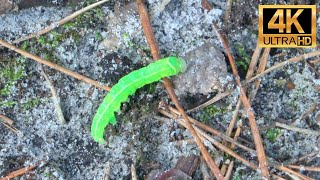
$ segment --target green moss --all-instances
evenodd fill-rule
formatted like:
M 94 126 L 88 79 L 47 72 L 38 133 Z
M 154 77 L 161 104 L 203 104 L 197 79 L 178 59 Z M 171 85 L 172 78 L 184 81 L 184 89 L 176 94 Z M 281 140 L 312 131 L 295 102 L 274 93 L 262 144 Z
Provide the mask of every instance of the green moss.
M 96 32 L 95 35 L 95 39 L 98 41 L 102 41 L 103 39 L 103 38 L 100 32 Z
M 35 98 L 33 99 L 29 99 L 28 101 L 21 104 L 21 108 L 24 110 L 28 110 L 33 108 L 39 105 L 41 101 L 39 98 Z
M 224 113 L 227 112 L 227 108 L 223 107 L 219 107 L 215 105 L 212 105 L 205 107 L 201 113 L 201 117 L 200 118 L 203 123 L 208 124 L 209 124 L 211 119 L 216 116 Z
M 17 82 L 18 81 L 23 78 L 23 74 L 25 67 L 25 58 L 21 57 L 18 58 L 12 59 L 10 59 L 6 61 L 5 60 L 3 64 L 0 64 L 0 82 L 4 82 L 2 83 L 0 83 L 0 96 L 6 96 L 10 94 L 12 88 Z
M 16 105 L 18 103 L 15 101 L 9 100 L 5 100 L 0 102 L 0 107 L 3 108 L 10 108 Z
M 236 58 L 235 63 L 237 67 L 237 68 L 241 74 L 243 74 L 247 72 L 251 58 L 249 54 L 247 52 L 245 48 L 242 44 L 238 43 L 235 47 L 236 47 L 236 53 L 237 51 L 238 58 Z
M 267 138 L 270 142 L 274 143 L 280 135 L 281 133 L 280 129 L 276 128 L 272 128 L 268 130 L 267 131 L 266 136 L 267 134 Z

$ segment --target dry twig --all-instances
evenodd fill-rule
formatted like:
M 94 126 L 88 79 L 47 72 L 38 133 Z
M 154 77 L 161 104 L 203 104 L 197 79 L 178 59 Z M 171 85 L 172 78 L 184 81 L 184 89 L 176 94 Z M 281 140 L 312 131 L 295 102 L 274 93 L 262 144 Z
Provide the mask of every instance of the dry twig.
M 32 54 L 28 52 L 18 48 L 0 39 L 0 44 L 22 55 L 26 57 L 34 60 L 40 63 L 48 66 L 56 70 L 66 74 L 81 81 L 85 82 L 92 85 L 104 90 L 109 91 L 111 88 L 107 86 L 102 85 L 98 82 L 91 79 L 85 76 L 79 74 L 68 69 L 53 63 L 49 61 L 47 61 L 43 59 L 38 56 Z
M 73 19 L 83 13 L 104 3 L 110 0 L 102 0 L 88 6 L 75 12 L 68 16 L 62 19 L 57 22 L 52 23 L 50 26 L 40 31 L 29 35 L 25 37 L 23 37 L 13 41 L 13 43 L 17 43 L 30 39 L 34 38 L 49 32 L 50 31 L 56 28 Z
M 314 131 L 312 130 L 299 128 L 291 125 L 287 125 L 279 122 L 275 122 L 275 126 L 283 128 L 289 130 L 305 134 L 319 136 L 320 134 L 320 132 L 318 131 Z
M 220 93 L 218 94 L 208 101 L 198 106 L 187 111 L 188 113 L 193 112 L 206 107 L 218 101 L 231 94 L 232 92 L 233 91 L 228 91 L 226 92 Z
M 181 106 L 176 96 L 170 81 L 168 78 L 162 78 L 163 82 L 166 89 L 171 99 L 174 103 L 177 108 L 181 113 L 183 117 L 186 121 L 187 128 L 195 139 L 196 142 L 203 156 L 211 170 L 217 179 L 223 179 L 223 176 L 220 171 L 218 167 L 214 161 L 211 157 L 206 148 L 201 141 L 196 132 L 192 126 L 184 110 Z M 144 5 L 142 0 L 137 0 L 139 14 L 141 19 L 141 23 L 145 33 L 146 38 L 151 50 L 151 54 L 152 54 L 154 60 L 156 60 L 160 59 L 159 48 L 156 42 L 154 34 L 151 25 L 146 7 Z
M 1 119 L 6 123 L 10 125 L 13 125 L 14 121 L 6 116 L 1 114 L 0 115 L 0 119 Z
M 320 172 L 320 167 L 319 166 L 315 167 L 306 166 L 300 165 L 287 165 L 288 167 L 294 169 L 298 169 L 302 171 L 309 171 Z
M 303 55 L 297 56 L 283 62 L 277 64 L 269 68 L 263 72 L 253 77 L 245 82 L 244 85 L 245 85 L 251 82 L 256 79 L 261 77 L 270 72 L 285 66 L 286 65 L 292 63 L 296 63 L 302 60 L 305 60 L 312 57 L 319 56 L 320 54 L 320 50 L 316 50 L 318 51 L 311 52 Z
M 56 111 L 58 119 L 61 124 L 65 124 L 66 122 L 60 105 L 60 101 L 55 89 L 53 85 L 47 75 L 44 71 L 42 66 L 43 65 L 39 64 L 40 72 L 41 74 L 45 79 L 48 85 L 52 95 L 52 100 L 54 104 L 54 107 Z
M 131 180 L 137 180 L 137 176 L 136 171 L 134 164 L 131 164 L 131 178 L 132 176 Z
M 215 25 L 213 25 L 213 28 L 217 30 L 217 33 L 219 36 L 227 54 L 229 62 L 230 62 L 231 68 L 235 77 L 235 79 L 240 91 L 240 98 L 243 104 L 248 117 L 249 122 L 251 129 L 257 152 L 258 159 L 259 163 L 259 167 L 261 168 L 262 176 L 264 178 L 270 179 L 268 169 L 265 153 L 262 142 L 259 132 L 259 130 L 256 123 L 254 113 L 250 103 L 241 84 L 240 78 L 237 71 L 234 60 L 229 49 L 227 44 L 224 38 Z
M 45 162 L 45 160 L 43 160 L 39 162 L 34 165 L 33 165 L 26 167 L 20 169 L 12 172 L 7 175 L 4 177 L 0 179 L 1 180 L 7 180 L 12 179 L 16 177 L 20 176 L 34 169 L 40 165 L 41 164 Z

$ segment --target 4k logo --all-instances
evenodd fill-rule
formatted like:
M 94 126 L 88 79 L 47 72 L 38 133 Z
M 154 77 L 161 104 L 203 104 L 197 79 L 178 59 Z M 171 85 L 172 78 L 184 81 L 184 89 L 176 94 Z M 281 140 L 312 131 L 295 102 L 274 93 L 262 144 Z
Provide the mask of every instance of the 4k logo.
M 259 46 L 262 47 L 316 47 L 316 5 L 259 5 Z

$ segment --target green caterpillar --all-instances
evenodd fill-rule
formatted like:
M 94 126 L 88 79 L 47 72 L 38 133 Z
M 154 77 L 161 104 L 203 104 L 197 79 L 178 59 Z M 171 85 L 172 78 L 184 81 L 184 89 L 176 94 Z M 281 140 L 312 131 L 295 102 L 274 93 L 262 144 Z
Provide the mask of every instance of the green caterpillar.
M 114 113 L 119 110 L 122 102 L 126 101 L 129 96 L 130 95 L 134 94 L 136 90 L 142 87 L 147 84 L 157 81 L 164 77 L 175 75 L 186 70 L 186 63 L 183 59 L 175 57 L 166 57 L 148 65 L 148 66 L 132 72 L 125 76 L 121 78 L 117 84 L 113 86 L 108 94 L 104 99 L 97 111 L 93 119 L 93 122 L 91 126 L 91 133 L 94 140 L 100 143 L 104 142 L 103 135 L 105 127 L 110 123 L 114 125 L 116 123 L 116 119 Z

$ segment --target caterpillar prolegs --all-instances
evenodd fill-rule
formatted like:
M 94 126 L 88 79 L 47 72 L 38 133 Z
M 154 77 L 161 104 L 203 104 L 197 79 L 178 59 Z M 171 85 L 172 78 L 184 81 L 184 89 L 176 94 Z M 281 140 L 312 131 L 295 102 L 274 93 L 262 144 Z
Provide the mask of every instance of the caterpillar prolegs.
M 183 59 L 175 57 L 167 57 L 150 64 L 149 65 L 138 70 L 136 70 L 121 78 L 116 85 L 113 86 L 110 91 L 104 99 L 100 105 L 93 119 L 93 122 L 91 126 L 91 133 L 94 140 L 100 143 L 104 142 L 103 136 L 104 132 L 104 129 L 109 123 L 114 124 L 116 123 L 115 112 L 119 110 L 121 103 L 126 101 L 129 96 L 135 93 L 136 90 L 142 87 L 147 84 L 157 81 L 164 77 L 175 75 L 186 70 L 186 63 Z

